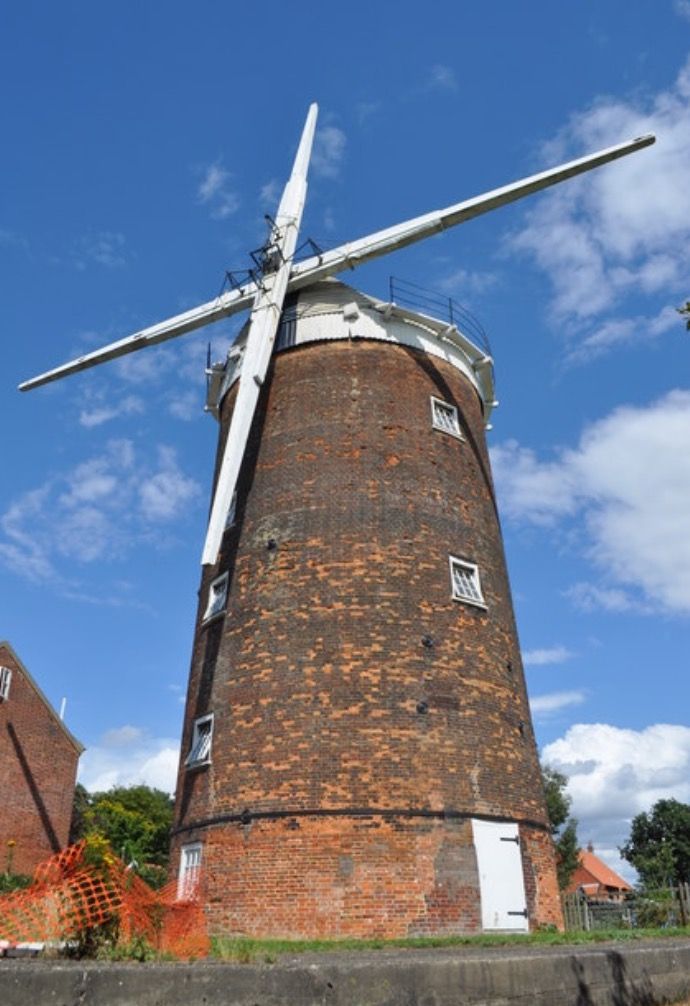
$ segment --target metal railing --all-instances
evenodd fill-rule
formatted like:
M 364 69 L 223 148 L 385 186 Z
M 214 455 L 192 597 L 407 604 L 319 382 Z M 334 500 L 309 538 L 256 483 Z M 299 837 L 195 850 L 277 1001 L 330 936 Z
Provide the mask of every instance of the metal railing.
M 409 281 L 389 276 L 389 300 L 402 307 L 407 307 L 441 320 L 446 320 L 452 325 L 456 325 L 468 338 L 482 349 L 487 355 L 491 355 L 491 349 L 488 337 L 479 320 L 465 308 L 452 298 L 435 291 L 429 290 Z

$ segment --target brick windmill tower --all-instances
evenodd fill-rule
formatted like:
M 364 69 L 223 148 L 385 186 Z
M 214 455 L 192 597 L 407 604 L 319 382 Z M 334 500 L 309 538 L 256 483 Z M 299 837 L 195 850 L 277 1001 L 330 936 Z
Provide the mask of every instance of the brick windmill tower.
M 561 920 L 555 866 L 528 705 L 484 433 L 494 400 L 491 358 L 464 327 L 370 297 L 332 278 L 339 272 L 646 146 L 648 135 L 295 263 L 316 113 L 311 107 L 288 184 L 251 280 L 208 303 L 34 379 L 23 390 L 176 336 L 248 307 L 251 317 L 225 363 L 211 369 L 209 405 L 220 422 L 219 446 L 185 716 L 172 850 L 182 896 L 193 888 L 201 871 L 210 925 L 215 932 L 284 936 L 398 935 L 525 929 Z

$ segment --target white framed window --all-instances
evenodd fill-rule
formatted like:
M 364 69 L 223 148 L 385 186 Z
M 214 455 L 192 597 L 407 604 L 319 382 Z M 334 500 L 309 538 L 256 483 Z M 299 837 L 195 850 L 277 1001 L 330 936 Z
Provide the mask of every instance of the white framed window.
M 431 395 L 430 401 L 431 405 L 432 426 L 433 428 L 459 438 L 464 440 L 460 426 L 457 407 Z
M 9 694 L 12 672 L 10 668 L 3 666 L 0 669 L 0 701 L 5 701 L 9 698 Z
M 199 841 L 181 846 L 177 894 L 178 899 L 187 900 L 195 897 L 199 884 L 202 859 L 202 845 Z
M 449 555 L 452 598 L 481 607 L 486 609 L 486 604 L 482 593 L 478 565 Z
M 237 504 L 237 490 L 233 494 L 226 518 L 225 527 L 226 530 L 235 525 Z
M 224 612 L 226 607 L 228 586 L 228 572 L 224 574 L 212 581 L 209 587 L 207 606 L 202 620 L 207 621 Z
M 213 726 L 213 713 L 194 720 L 192 740 L 189 753 L 184 764 L 189 767 L 210 763 Z

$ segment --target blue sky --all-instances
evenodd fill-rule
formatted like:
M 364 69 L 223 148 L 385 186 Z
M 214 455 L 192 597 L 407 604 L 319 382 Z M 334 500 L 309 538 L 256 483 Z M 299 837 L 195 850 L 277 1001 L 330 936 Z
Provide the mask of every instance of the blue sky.
M 239 327 L 237 319 L 22 396 L 14 389 L 29 376 L 216 295 L 226 268 L 241 267 L 263 238 L 263 212 L 274 210 L 311 100 L 322 110 L 302 233 L 329 247 L 640 133 L 657 131 L 658 145 L 553 191 L 502 210 L 343 277 L 370 293 L 385 297 L 390 273 L 451 295 L 479 316 L 493 343 L 500 403 L 490 437 L 514 595 L 538 738 L 545 758 L 568 773 L 581 835 L 613 862 L 631 817 L 663 795 L 690 801 L 687 647 L 690 606 L 690 408 L 688 337 L 674 308 L 690 296 L 690 2 L 530 4 L 385 3 L 244 5 L 214 2 L 68 3 L 9 2 L 0 15 L 1 115 L 6 144 L 0 167 L 0 289 L 2 293 L 0 420 L 4 477 L 0 485 L 0 636 L 9 639 L 56 706 L 67 696 L 67 724 L 87 746 L 81 777 L 90 788 L 137 781 L 172 786 L 190 650 L 215 435 L 214 421 L 203 414 L 205 345 L 220 359 Z

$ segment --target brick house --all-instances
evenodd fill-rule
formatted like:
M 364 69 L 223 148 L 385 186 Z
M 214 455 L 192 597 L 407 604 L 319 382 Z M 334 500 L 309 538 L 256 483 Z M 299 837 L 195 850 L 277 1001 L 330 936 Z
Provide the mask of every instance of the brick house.
M 586 850 L 579 850 L 579 863 L 572 877 L 566 893 L 582 892 L 589 901 L 603 902 L 601 901 L 619 902 L 624 900 L 626 893 L 632 891 L 632 887 L 621 877 L 594 854 L 591 843 Z
M 83 747 L 66 727 L 8 642 L 0 640 L 0 807 L 0 872 L 11 868 L 14 872 L 30 874 L 39 863 L 67 844 L 71 817 L 78 761 Z

